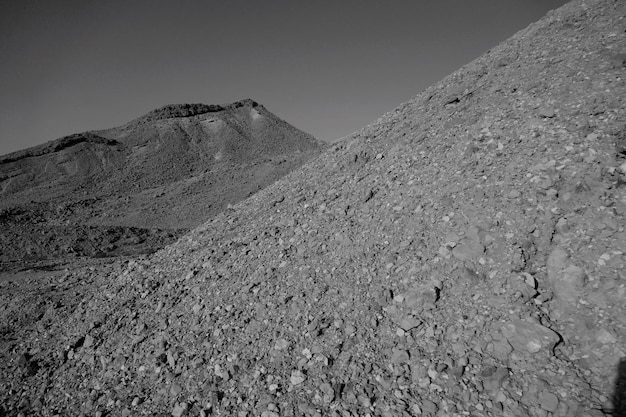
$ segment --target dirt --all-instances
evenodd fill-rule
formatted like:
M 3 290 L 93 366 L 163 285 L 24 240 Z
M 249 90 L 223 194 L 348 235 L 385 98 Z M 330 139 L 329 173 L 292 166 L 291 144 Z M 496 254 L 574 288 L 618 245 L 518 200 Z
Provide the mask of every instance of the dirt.
M 159 252 L 141 258 L 73 270 L 42 285 L 8 281 L 2 284 L 1 402 L 7 415 L 324 416 L 623 416 L 625 408 L 626 329 L 625 220 L 626 210 L 625 99 L 626 3 L 612 0 L 574 1 L 542 19 L 285 177 L 214 217 Z

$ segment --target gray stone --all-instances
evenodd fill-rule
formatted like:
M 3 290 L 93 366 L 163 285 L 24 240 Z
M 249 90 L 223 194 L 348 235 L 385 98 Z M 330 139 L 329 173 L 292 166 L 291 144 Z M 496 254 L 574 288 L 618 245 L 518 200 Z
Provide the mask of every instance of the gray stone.
M 559 403 L 558 397 L 554 394 L 546 391 L 544 391 L 539 399 L 539 404 L 542 409 L 550 412 L 554 412 L 557 410 Z
M 534 321 L 533 322 L 520 320 L 517 320 L 504 324 L 501 329 L 503 334 L 511 345 L 516 351 L 527 352 L 533 354 L 542 351 L 552 351 L 560 339 L 559 335 L 555 332 Z
M 391 357 L 391 363 L 398 364 L 409 362 L 410 358 L 408 351 L 400 349 L 394 349 L 394 350 Z

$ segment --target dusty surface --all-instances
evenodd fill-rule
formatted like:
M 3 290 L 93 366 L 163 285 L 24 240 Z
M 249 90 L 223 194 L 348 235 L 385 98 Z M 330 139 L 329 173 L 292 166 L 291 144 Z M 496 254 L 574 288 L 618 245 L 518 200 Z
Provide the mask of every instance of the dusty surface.
M 46 266 L 78 257 L 107 257 L 154 252 L 227 207 L 251 195 L 318 154 L 325 145 L 280 119 L 251 99 L 227 105 L 171 105 L 162 107 L 117 128 L 72 135 L 46 144 L 0 157 L 0 271 L 36 266 Z
M 8 415 L 321 416 L 624 416 L 626 328 L 625 221 L 626 209 L 625 100 L 626 4 L 621 1 L 576 1 L 559 9 L 299 169 L 184 236 L 177 243 L 149 257 L 73 271 L 44 285 L 2 283 L 1 402 Z

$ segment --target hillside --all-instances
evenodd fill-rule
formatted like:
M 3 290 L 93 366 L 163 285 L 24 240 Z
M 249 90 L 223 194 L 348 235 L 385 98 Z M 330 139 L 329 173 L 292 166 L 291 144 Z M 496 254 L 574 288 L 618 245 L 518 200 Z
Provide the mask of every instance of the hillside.
M 516 35 L 273 184 L 205 222 L 174 244 L 150 256 L 95 269 L 86 268 L 45 280 L 3 284 L 0 400 L 7 415 L 34 413 L 43 415 L 282 416 L 625 416 L 626 406 L 626 279 L 625 271 L 626 161 L 626 2 L 611 0 L 574 0 Z
M 164 106 L 117 128 L 71 135 L 39 146 L 0 157 L 0 216 L 5 230 L 0 236 L 0 261 L 10 266 L 23 264 L 20 253 L 27 253 L 33 261 L 68 256 L 67 246 L 75 246 L 73 253 L 99 253 L 106 256 L 114 255 L 118 250 L 118 239 L 106 239 L 118 235 L 117 228 L 127 235 L 158 235 L 171 236 L 162 243 L 170 243 L 186 231 L 271 183 L 319 153 L 324 144 L 280 119 L 257 103 L 249 99 L 226 105 L 189 104 Z M 72 233 L 76 227 L 89 229 L 94 233 L 80 234 Z M 145 248 L 132 248 L 126 243 L 124 251 L 145 252 Z M 69 245 L 53 246 L 48 241 L 66 241 Z M 155 243 L 148 252 L 165 245 Z M 41 234 L 52 237 L 41 241 Z M 28 213 L 19 217 L 11 213 Z M 7 247 L 5 241 L 14 242 Z

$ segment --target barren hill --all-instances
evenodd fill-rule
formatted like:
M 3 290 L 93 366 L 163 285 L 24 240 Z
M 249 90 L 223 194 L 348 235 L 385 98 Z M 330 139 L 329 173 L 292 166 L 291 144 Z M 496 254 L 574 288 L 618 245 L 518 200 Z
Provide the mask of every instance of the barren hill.
M 7 414 L 78 415 L 393 416 L 623 416 L 625 407 L 626 329 L 625 223 L 626 209 L 625 100 L 626 3 L 612 0 L 575 0 L 539 21 L 269 187 L 207 221 L 174 244 L 147 258 L 69 273 L 61 279 L 4 284 L 0 399 Z
M 114 243 L 100 237 L 108 234 L 110 228 L 125 228 L 123 233 L 137 237 L 137 233 L 151 236 L 152 232 L 136 232 L 128 228 L 170 230 L 170 241 L 185 231 L 266 186 L 320 152 L 324 144 L 283 121 L 257 103 L 249 99 L 226 105 L 185 104 L 164 106 L 117 128 L 72 135 L 39 146 L 0 157 L 0 208 L 5 229 L 0 241 L 24 243 L 4 246 L 2 260 L 19 260 L 20 253 L 29 252 L 32 259 L 48 256 L 60 256 L 73 245 L 80 254 L 115 254 L 107 247 Z M 31 233 L 24 229 L 25 219 L 12 215 L 16 212 L 28 213 L 30 228 L 36 222 L 40 233 L 69 244 L 56 247 L 37 245 L 39 233 Z M 72 233 L 73 228 L 89 226 L 88 239 L 78 239 Z M 89 242 L 92 250 L 79 241 Z

